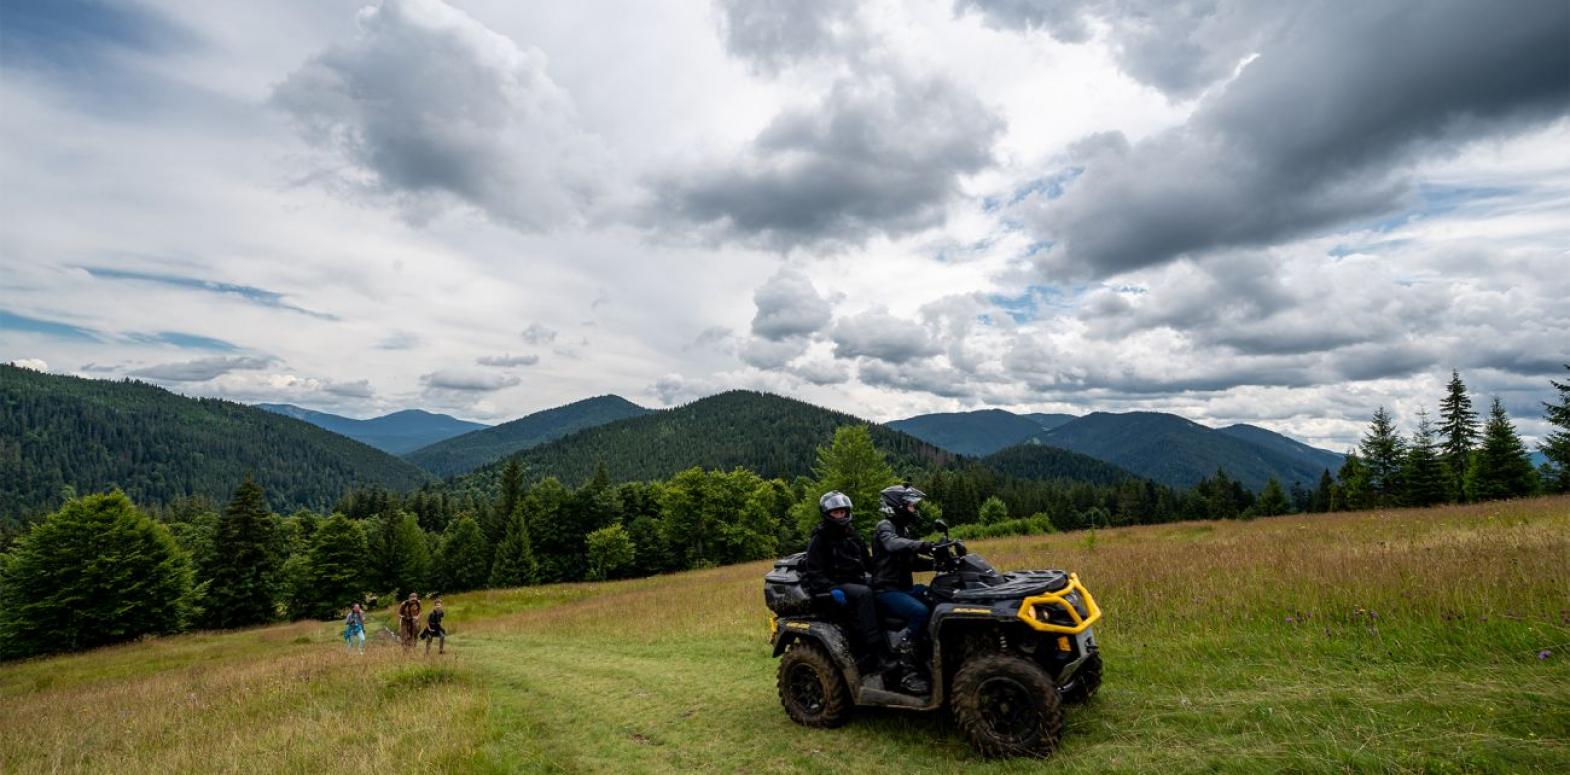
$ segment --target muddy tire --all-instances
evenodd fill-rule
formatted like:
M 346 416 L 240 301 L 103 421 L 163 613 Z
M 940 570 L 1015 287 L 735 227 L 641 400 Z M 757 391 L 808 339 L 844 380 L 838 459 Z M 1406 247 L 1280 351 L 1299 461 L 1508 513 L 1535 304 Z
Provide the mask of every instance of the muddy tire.
M 1024 756 L 1045 757 L 1054 752 L 1062 731 L 1062 716 L 1059 692 L 1054 682 L 1037 664 L 1021 657 L 1003 654 L 983 654 L 969 660 L 957 671 L 952 684 L 951 709 L 957 724 L 978 752 L 989 757 Z
M 849 690 L 843 675 L 828 654 L 817 644 L 807 641 L 796 641 L 780 660 L 778 672 L 778 691 L 781 703 L 789 717 L 797 723 L 810 727 L 830 728 L 840 726 L 848 720 L 852 706 Z
M 1102 682 L 1103 666 L 1100 654 L 1091 654 L 1081 666 L 1072 679 L 1069 686 L 1062 694 L 1063 701 L 1076 704 L 1085 702 L 1095 695 Z

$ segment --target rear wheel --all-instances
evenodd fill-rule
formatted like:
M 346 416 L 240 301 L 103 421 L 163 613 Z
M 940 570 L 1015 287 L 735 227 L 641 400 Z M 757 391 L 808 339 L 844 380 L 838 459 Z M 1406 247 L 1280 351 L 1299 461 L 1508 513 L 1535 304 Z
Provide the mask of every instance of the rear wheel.
M 1062 699 L 1067 702 L 1074 703 L 1081 703 L 1090 699 L 1098 690 L 1102 682 L 1103 665 L 1101 658 L 1098 654 L 1091 654 L 1075 673 L 1068 686 L 1062 694 Z
M 1022 756 L 1045 757 L 1054 751 L 1061 735 L 1062 719 L 1059 693 L 1055 684 L 1037 664 L 1019 657 L 1003 654 L 988 654 L 969 659 L 955 675 L 952 686 L 951 706 L 956 722 L 978 752 L 988 756 Z
M 782 705 L 792 720 L 809 727 L 834 727 L 842 725 L 849 718 L 851 703 L 848 687 L 843 676 L 829 655 L 815 643 L 797 640 L 781 658 L 778 674 L 778 691 Z

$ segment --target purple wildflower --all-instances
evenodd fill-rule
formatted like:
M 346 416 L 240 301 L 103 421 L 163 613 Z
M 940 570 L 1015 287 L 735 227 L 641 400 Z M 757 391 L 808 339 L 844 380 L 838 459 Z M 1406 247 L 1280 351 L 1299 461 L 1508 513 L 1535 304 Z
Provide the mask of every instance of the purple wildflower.
M 1552 655 L 1552 651 L 1548 649 L 1542 649 L 1537 656 L 1541 660 L 1546 660 Z

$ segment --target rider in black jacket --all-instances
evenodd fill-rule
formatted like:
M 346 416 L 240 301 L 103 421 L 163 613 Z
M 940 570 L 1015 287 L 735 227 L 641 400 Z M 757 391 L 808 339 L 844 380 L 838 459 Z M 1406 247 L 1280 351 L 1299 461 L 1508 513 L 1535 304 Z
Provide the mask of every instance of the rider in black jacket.
M 931 612 L 924 601 L 925 586 L 913 584 L 912 571 L 933 569 L 933 560 L 920 555 L 932 552 L 933 544 L 913 537 L 911 529 L 917 519 L 916 504 L 924 498 L 924 493 L 908 485 L 896 485 L 881 491 L 882 511 L 887 517 L 876 525 L 872 545 L 873 568 L 872 582 L 880 615 L 904 620 L 905 628 L 895 654 L 903 669 L 902 689 L 913 694 L 926 694 L 930 689 L 929 681 L 923 678 L 915 655 L 916 645 L 922 637 Z
M 831 491 L 820 498 L 821 522 L 813 532 L 807 548 L 802 577 L 803 587 L 822 603 L 846 609 L 849 615 L 851 635 L 864 674 L 870 675 L 884 672 L 893 666 L 878 622 L 873 593 L 867 583 L 871 563 L 867 548 L 851 524 L 852 503 L 848 497 L 837 491 Z

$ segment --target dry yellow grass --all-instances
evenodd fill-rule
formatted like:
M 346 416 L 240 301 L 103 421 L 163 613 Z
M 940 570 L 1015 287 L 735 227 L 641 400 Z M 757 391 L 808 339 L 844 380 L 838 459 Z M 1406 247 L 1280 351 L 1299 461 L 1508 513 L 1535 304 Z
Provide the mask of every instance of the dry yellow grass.
M 825 732 L 792 726 L 776 705 L 759 580 L 767 564 L 757 563 L 650 579 L 482 592 L 448 598 L 452 654 L 442 660 L 373 647 L 365 657 L 345 653 L 332 624 L 307 623 L 160 639 L 82 654 L 0 666 L 0 772 L 290 772 L 733 771 L 1036 771 L 1040 763 L 978 761 L 940 717 L 867 712 L 846 729 Z M 1099 631 L 1109 679 L 1098 701 L 1070 712 L 1064 747 L 1049 766 L 1060 771 L 1570 771 L 1570 497 L 1440 509 L 1170 525 L 976 542 L 972 546 L 1000 567 L 1063 567 L 1078 571 L 1108 612 Z

